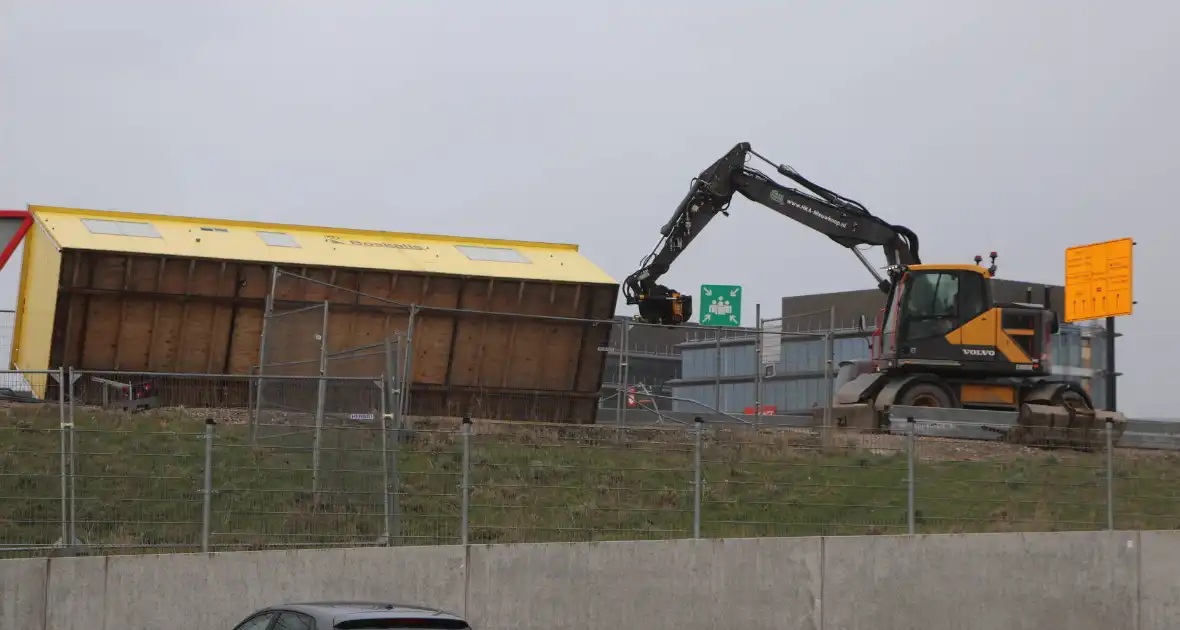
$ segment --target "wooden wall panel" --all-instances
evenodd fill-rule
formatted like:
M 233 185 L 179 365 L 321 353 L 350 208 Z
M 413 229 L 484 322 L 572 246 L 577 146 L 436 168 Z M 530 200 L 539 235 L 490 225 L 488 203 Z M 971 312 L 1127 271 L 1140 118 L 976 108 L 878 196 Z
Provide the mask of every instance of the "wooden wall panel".
M 153 305 L 151 301 L 139 299 L 124 299 L 122 305 L 122 326 L 117 348 L 116 359 L 114 363 L 115 369 L 122 369 L 126 366 L 147 366 L 152 336 L 152 325 Z
M 232 333 L 227 342 L 227 358 L 228 368 L 222 369 L 219 373 L 250 373 L 253 366 L 257 365 L 259 357 L 258 353 L 261 336 L 263 310 L 262 306 L 240 306 Z
M 312 280 L 281 275 L 275 287 L 275 310 L 290 310 L 329 301 L 328 350 L 334 353 L 376 343 L 409 327 L 409 310 L 396 303 L 424 305 L 414 319 L 412 412 L 578 422 L 592 421 L 606 355 L 597 349 L 609 342 L 611 325 L 487 314 L 494 313 L 609 320 L 614 309 L 617 288 L 608 286 L 297 267 L 286 269 Z M 142 372 L 247 373 L 257 364 L 264 308 L 271 281 L 269 266 L 231 261 L 194 260 L 66 250 L 63 259 L 52 352 L 54 363 L 82 368 Z M 317 314 L 283 320 L 282 340 L 287 354 L 315 360 L 314 339 L 323 323 Z M 331 361 L 330 375 L 372 376 L 385 370 L 383 359 Z M 432 311 L 429 307 L 464 310 Z
M 487 349 L 488 337 L 487 330 L 491 318 L 457 313 L 452 319 L 452 339 L 450 349 L 450 367 L 447 377 L 447 384 L 453 386 L 478 387 L 483 370 L 484 357 L 488 356 Z M 470 279 L 466 283 L 460 308 L 485 311 L 493 310 L 491 296 L 497 281 L 493 279 L 482 280 Z
M 178 349 L 180 344 L 179 338 L 184 309 L 184 305 L 179 302 L 168 300 L 161 300 L 158 306 L 158 310 L 152 331 L 150 360 L 147 367 L 149 371 L 171 371 L 177 364 Z

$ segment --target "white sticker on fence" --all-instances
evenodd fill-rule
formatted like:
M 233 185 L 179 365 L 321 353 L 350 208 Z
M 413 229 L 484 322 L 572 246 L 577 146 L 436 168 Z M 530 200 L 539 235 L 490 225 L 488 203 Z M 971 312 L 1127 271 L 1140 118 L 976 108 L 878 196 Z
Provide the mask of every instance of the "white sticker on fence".
M 369 413 L 367 414 L 349 414 L 349 420 L 374 420 L 374 414 Z

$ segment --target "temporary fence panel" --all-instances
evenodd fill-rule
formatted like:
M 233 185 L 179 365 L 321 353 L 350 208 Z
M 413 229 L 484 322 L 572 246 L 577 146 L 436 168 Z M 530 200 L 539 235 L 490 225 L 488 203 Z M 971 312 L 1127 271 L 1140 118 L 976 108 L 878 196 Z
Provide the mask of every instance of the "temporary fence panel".
M 588 426 L 421 419 L 391 435 L 372 425 L 360 409 L 386 401 L 375 383 L 373 396 L 346 403 L 328 402 L 321 439 L 318 487 L 315 443 L 250 445 L 244 412 L 230 407 L 119 409 L 80 404 L 84 391 L 129 376 L 116 373 L 75 373 L 72 404 L 39 401 L 10 403 L 1 415 L 0 550 L 8 556 L 59 553 L 120 553 L 374 545 L 433 544 L 806 535 L 1172 528 L 1180 516 L 1173 458 L 1169 453 L 1104 447 L 1087 452 L 938 437 L 935 424 L 905 423 L 892 435 L 842 430 L 826 436 L 817 428 L 757 428 L 749 424 L 669 420 L 664 426 Z M 230 377 L 190 378 L 192 388 L 229 389 Z M 351 397 L 364 390 L 328 388 Z
M 17 372 L 4 370 L 0 375 L 0 557 L 44 554 L 69 543 L 68 469 L 69 437 L 65 390 L 60 384 L 64 374 L 60 371 Z M 43 397 L 34 396 L 33 391 L 45 392 Z

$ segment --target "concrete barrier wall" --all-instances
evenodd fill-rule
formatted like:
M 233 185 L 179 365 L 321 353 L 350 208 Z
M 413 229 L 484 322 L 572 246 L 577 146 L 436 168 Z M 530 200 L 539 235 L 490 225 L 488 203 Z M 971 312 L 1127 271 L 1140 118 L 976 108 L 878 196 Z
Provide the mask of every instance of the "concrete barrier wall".
M 479 629 L 546 630 L 561 628 L 629 629 L 642 627 L 652 629 L 737 628 L 752 630 L 764 628 L 820 629 L 817 612 L 821 594 L 821 538 L 735 540 L 635 542 L 471 547 L 467 613 Z
M 30 628 L 36 630 L 44 627 L 44 615 L 46 608 L 46 584 L 48 563 L 44 560 L 26 559 L 0 560 L 0 628 Z
M 1129 626 L 1141 630 L 1175 630 L 1180 628 L 1180 531 L 1162 532 L 1141 532 L 1140 537 L 1138 616 L 1139 626 Z
M 825 625 L 831 628 L 872 628 L 882 630 L 925 628 L 963 628 L 999 630 L 1132 628 L 1136 610 L 1138 541 L 1137 533 L 1096 533 L 1026 534 L 869 538 L 833 538 L 826 541 L 824 569 Z
M 1068 533 L 705 540 L 399 548 L 380 548 L 17 560 L 0 561 L 0 628 L 31 630 L 172 627 L 227 630 L 254 609 L 276 602 L 297 600 L 362 599 L 421 603 L 466 614 L 479 630 L 643 628 L 684 630 L 736 627 L 749 630 L 765 628 L 911 630 L 915 628 L 1011 630 L 1036 628 L 1170 630 L 1180 627 L 1180 532 L 1094 532 Z
M 465 553 L 460 546 L 250 552 L 204 555 L 190 554 L 64 558 L 41 561 L 42 575 L 48 574 L 48 584 L 41 587 L 45 608 L 19 620 L 28 625 L 0 625 L 0 629 L 89 630 L 96 628 L 135 628 L 176 627 L 179 619 L 184 628 L 229 630 L 251 610 L 282 601 L 364 600 L 417 602 L 451 610 L 463 610 L 465 585 Z M 45 624 L 31 625 L 31 621 L 45 616 Z

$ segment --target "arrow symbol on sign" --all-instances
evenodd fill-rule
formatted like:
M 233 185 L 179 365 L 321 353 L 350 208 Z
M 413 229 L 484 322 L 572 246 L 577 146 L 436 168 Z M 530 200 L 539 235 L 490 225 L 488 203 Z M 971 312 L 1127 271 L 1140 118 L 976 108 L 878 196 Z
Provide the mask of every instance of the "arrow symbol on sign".
M 703 293 L 707 296 L 712 296 L 712 290 L 708 288 L 702 288 Z
M 730 295 L 732 297 L 736 297 L 740 290 L 739 288 L 733 288 L 735 289 L 731 290 Z

